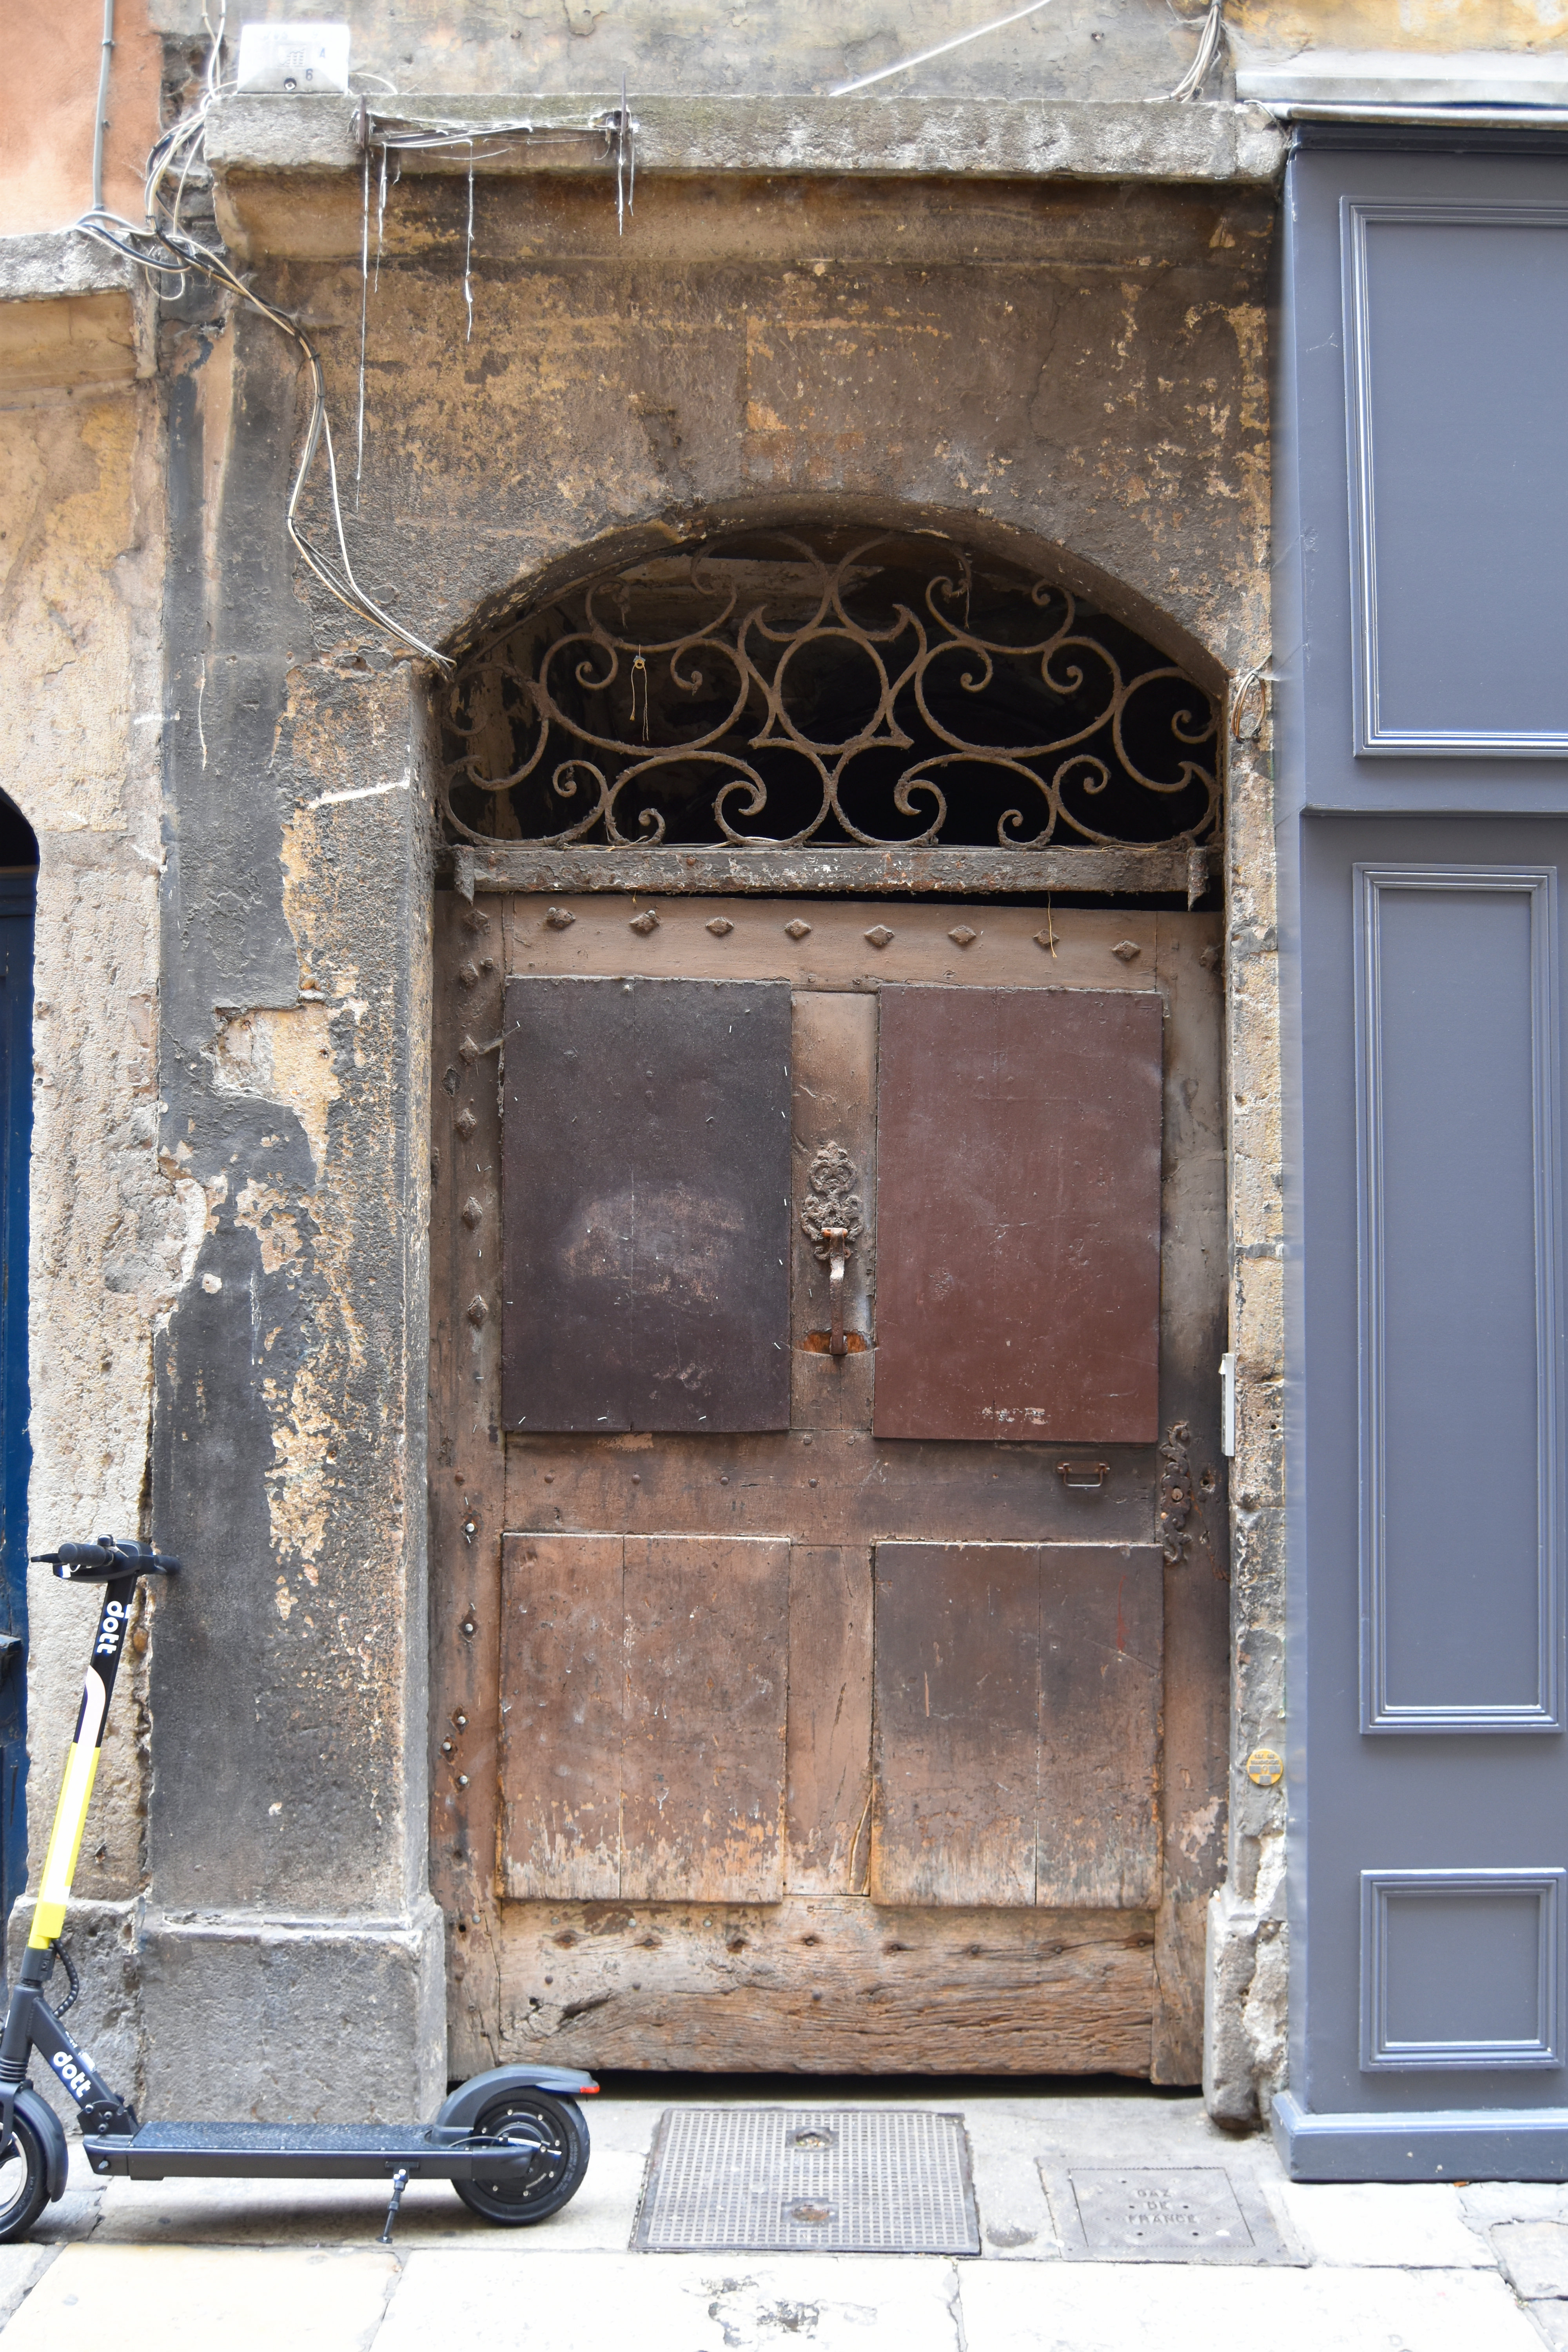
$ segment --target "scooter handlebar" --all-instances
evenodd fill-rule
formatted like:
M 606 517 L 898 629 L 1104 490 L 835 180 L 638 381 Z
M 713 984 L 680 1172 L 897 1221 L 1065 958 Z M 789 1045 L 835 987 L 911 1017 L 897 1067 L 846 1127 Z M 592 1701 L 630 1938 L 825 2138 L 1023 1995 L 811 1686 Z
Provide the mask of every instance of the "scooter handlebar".
M 119 1577 L 150 1573 L 178 1574 L 182 1563 L 171 1556 L 159 1553 L 151 1545 L 120 1541 L 108 1535 L 89 1543 L 61 1543 L 54 1553 L 31 1556 L 36 1562 L 53 1566 L 58 1576 L 66 1580 L 109 1580 Z

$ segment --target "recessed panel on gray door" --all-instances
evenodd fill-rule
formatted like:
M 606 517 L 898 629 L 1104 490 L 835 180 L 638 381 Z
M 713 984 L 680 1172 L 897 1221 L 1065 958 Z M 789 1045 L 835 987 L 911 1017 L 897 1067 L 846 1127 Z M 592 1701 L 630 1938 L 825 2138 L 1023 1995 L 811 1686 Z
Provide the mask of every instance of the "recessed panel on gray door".
M 1366 2072 L 1560 2068 L 1564 2062 L 1562 2035 L 1565 1919 L 1564 1893 L 1568 1871 L 1550 1868 L 1365 1871 L 1362 1877 L 1362 2066 Z
M 1568 485 L 1560 398 L 1543 393 L 1568 381 L 1568 206 L 1546 204 L 1346 201 L 1343 215 L 1347 388 L 1350 406 L 1356 641 L 1356 751 L 1452 755 L 1489 751 L 1560 757 L 1568 745 Z
M 1561 1727 L 1559 1100 L 1555 962 L 1555 874 L 1549 868 L 1414 864 L 1357 866 L 1363 1647 L 1363 1726 L 1367 1731 L 1552 1731 Z

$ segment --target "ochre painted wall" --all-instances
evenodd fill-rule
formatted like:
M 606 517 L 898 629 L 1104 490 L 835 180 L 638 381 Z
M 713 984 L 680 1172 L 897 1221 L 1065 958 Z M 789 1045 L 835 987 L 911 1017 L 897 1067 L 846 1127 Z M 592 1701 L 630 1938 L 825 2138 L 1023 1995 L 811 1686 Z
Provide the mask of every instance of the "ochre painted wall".
M 15 6 L 5 11 L 4 70 L 0 77 L 0 236 L 66 226 L 87 209 L 91 200 L 91 158 L 103 16 L 100 0 L 58 0 L 52 7 Z M 144 157 L 157 135 L 163 43 L 149 25 L 146 0 L 115 0 L 115 42 L 107 111 L 105 198 L 109 206 L 140 221 Z

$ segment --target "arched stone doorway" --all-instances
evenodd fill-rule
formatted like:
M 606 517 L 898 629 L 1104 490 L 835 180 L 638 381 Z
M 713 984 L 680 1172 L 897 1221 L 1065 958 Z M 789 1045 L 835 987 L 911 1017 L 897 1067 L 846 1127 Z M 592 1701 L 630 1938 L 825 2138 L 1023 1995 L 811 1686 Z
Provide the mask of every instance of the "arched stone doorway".
M 569 585 L 485 634 L 460 663 L 441 710 L 441 797 L 456 881 L 437 912 L 433 1230 L 433 1880 L 452 1924 L 453 2064 L 527 2046 L 608 2065 L 1198 2074 L 1204 1906 L 1222 1866 L 1226 1742 L 1225 1508 L 1216 1421 L 1224 1261 L 1218 917 L 1203 905 L 1219 811 L 1216 710 L 1199 681 L 1100 600 L 946 533 L 741 523 Z

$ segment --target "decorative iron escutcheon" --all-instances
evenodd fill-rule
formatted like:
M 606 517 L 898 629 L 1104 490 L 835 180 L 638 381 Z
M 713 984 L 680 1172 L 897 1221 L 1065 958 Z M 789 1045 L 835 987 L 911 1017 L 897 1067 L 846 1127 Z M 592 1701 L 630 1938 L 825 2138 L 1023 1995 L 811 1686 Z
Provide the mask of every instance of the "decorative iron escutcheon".
M 861 1199 L 852 1191 L 858 1174 L 847 1152 L 835 1140 L 819 1149 L 809 1168 L 810 1191 L 800 1215 L 801 1227 L 819 1260 L 828 1265 L 831 1328 L 828 1353 L 840 1360 L 848 1352 L 844 1328 L 843 1300 L 847 1256 L 864 1234 Z

